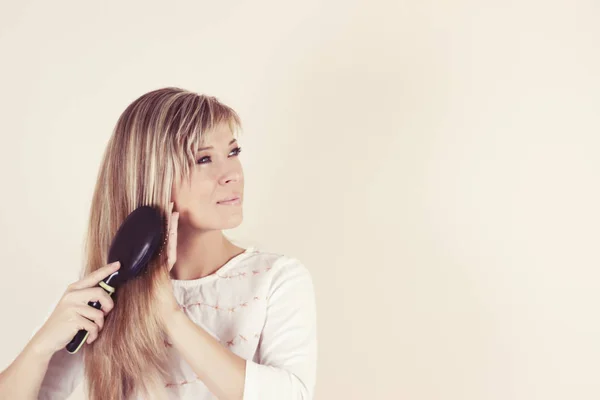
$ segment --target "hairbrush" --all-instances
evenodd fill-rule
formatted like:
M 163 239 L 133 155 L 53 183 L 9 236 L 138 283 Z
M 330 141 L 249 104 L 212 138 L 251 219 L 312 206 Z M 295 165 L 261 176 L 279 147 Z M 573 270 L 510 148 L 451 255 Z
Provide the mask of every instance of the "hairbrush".
M 140 206 L 129 214 L 119 228 L 113 239 L 108 252 L 108 264 L 119 261 L 121 265 L 119 269 L 98 283 L 111 297 L 121 285 L 145 272 L 148 264 L 156 254 L 161 254 L 168 237 L 166 233 L 162 215 L 158 208 L 150 206 Z M 85 342 L 89 334 L 87 330 L 81 329 L 66 346 L 68 353 L 75 354 Z M 98 301 L 91 301 L 87 304 L 99 310 L 102 304 Z

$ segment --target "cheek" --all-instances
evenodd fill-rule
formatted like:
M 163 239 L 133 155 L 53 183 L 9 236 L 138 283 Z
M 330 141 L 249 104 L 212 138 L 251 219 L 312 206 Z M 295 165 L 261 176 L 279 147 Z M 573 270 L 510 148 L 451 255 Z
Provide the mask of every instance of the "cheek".
M 184 208 L 197 206 L 198 204 L 207 205 L 213 202 L 214 192 L 214 185 L 205 181 L 201 182 L 195 181 L 197 182 L 192 182 L 191 186 L 180 188 L 175 193 L 179 205 Z
M 215 183 L 210 181 L 204 180 L 202 181 L 194 182 L 194 183 L 190 191 L 190 195 L 197 201 L 203 202 L 203 203 L 211 201 L 214 194 L 215 187 Z

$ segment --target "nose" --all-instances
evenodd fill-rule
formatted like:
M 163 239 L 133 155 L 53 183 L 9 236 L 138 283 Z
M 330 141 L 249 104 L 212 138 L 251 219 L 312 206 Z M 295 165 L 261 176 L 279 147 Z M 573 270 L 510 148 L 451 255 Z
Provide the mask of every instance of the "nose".
M 241 176 L 241 170 L 238 168 L 232 167 L 227 170 L 221 177 L 219 181 L 221 182 L 218 182 L 222 185 L 226 184 L 230 182 L 236 182 L 240 180 Z

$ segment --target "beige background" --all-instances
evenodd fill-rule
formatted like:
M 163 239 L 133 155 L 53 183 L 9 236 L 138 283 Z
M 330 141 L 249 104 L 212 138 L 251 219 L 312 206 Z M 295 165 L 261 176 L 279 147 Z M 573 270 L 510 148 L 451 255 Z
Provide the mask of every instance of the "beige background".
M 319 334 L 318 399 L 493 399 L 596 399 L 600 397 L 599 234 L 600 7 L 596 1 L 307 1 L 99 2 L 3 2 L 0 11 L 0 96 L 2 119 L 0 225 L 3 281 L 0 302 L 3 321 L 0 362 L 4 368 L 19 352 L 48 311 L 49 305 L 77 275 L 90 198 L 102 151 L 120 112 L 139 95 L 155 88 L 173 85 L 216 96 L 239 111 L 245 125 L 242 159 L 246 172 L 245 221 L 227 234 L 238 241 L 298 257 L 311 269 L 317 290 Z

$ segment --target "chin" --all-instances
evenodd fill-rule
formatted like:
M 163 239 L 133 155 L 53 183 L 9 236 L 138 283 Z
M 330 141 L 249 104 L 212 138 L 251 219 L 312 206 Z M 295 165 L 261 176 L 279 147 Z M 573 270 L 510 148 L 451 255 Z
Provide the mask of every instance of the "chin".
M 228 216 L 222 216 L 214 215 L 208 220 L 207 218 L 194 220 L 190 222 L 192 222 L 192 227 L 198 230 L 218 230 L 233 229 L 239 226 L 243 222 L 243 217 L 241 213 Z
M 232 229 L 237 227 L 242 224 L 243 218 L 241 215 L 236 215 L 229 218 L 227 220 L 223 221 L 223 228 L 220 229 Z

